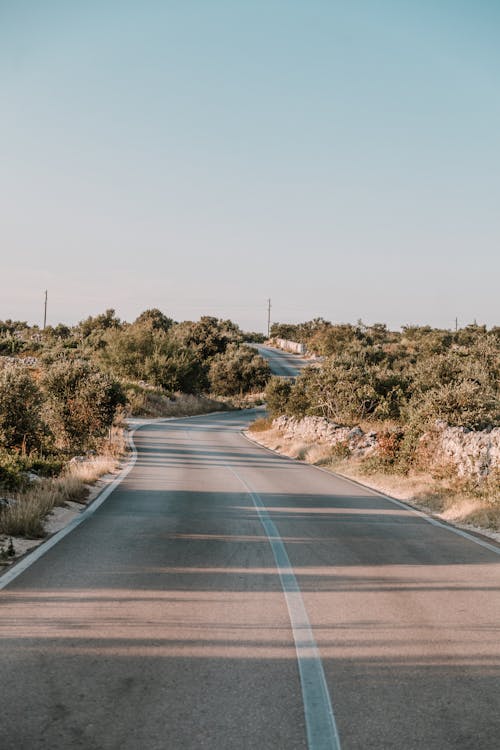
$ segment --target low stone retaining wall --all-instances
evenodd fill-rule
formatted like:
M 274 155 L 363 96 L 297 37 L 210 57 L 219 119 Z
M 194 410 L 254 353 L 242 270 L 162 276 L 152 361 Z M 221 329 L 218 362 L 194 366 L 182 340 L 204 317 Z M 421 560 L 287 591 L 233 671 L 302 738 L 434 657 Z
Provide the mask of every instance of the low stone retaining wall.
M 284 339 L 280 338 L 272 339 L 275 346 L 285 351 L 290 352 L 297 354 L 305 354 L 306 350 L 305 344 Z
M 443 422 L 437 422 L 434 430 L 422 437 L 421 441 L 428 455 L 431 468 L 453 467 L 459 477 L 471 477 L 479 479 L 484 478 L 500 469 L 500 428 L 481 431 L 473 431 L 463 427 L 452 427 Z
M 481 431 L 473 431 L 463 427 L 452 427 L 443 422 L 437 422 L 435 428 L 421 438 L 419 452 L 426 460 L 427 468 L 432 469 L 451 468 L 459 477 L 479 479 L 486 478 L 494 472 L 500 470 L 500 428 Z M 334 447 L 340 443 L 346 445 L 353 456 L 364 457 L 377 451 L 378 443 L 376 431 L 366 433 L 359 427 L 350 428 L 340 426 L 324 418 L 318 417 L 305 417 L 301 419 L 284 416 L 273 419 L 273 427 L 278 429 L 291 439 L 307 441 L 330 445 Z
M 284 416 L 273 419 L 273 426 L 283 432 L 287 437 L 330 445 L 333 447 L 339 444 L 345 444 L 353 455 L 363 456 L 375 450 L 377 443 L 376 432 L 365 433 L 360 427 L 342 427 L 324 418 L 318 417 L 305 417 L 301 419 Z

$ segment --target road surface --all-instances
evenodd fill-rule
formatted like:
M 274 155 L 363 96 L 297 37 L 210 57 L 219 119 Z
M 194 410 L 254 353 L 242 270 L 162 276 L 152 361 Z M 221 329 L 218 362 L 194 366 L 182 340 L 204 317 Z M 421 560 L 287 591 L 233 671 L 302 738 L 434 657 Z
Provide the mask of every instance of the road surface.
M 311 361 L 306 359 L 302 356 L 282 351 L 276 348 L 262 345 L 253 345 L 264 358 L 268 361 L 273 374 L 289 378 L 295 378 L 305 366 L 310 365 Z
M 274 454 L 248 441 L 239 432 L 256 414 L 235 412 L 145 425 L 134 435 L 139 457 L 132 471 L 97 511 L 0 592 L 0 670 L 2 690 L 0 747 L 4 750 L 142 750 L 200 748 L 223 750 L 331 749 L 498 750 L 500 733 L 500 556 L 496 547 L 480 546 L 359 485 Z

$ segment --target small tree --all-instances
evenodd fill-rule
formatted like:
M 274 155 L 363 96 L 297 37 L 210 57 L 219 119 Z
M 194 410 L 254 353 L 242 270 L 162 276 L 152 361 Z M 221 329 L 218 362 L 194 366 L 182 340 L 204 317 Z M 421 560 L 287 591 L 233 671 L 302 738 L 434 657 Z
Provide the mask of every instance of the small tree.
M 144 325 L 144 326 L 154 330 L 160 330 L 167 332 L 173 324 L 173 320 L 169 318 L 157 308 L 152 308 L 144 311 L 138 316 L 133 325 Z
M 157 347 L 155 340 L 155 334 L 152 328 L 139 324 L 135 324 L 124 329 L 109 329 L 103 336 L 104 345 L 100 351 L 99 357 L 104 366 L 112 372 L 115 376 L 134 379 L 146 379 L 145 366 L 146 358 L 151 357 Z
M 202 316 L 198 322 L 186 321 L 171 328 L 173 339 L 179 345 L 193 349 L 200 357 L 204 361 L 217 354 L 224 352 L 230 343 L 242 343 L 243 335 L 238 326 L 229 320 L 221 320 L 211 316 Z
M 265 396 L 268 410 L 272 417 L 276 416 L 286 414 L 288 410 L 288 402 L 290 397 L 292 386 L 291 382 L 280 377 L 274 376 L 269 381 L 266 387 Z
M 43 433 L 43 425 L 41 417 L 41 394 L 40 390 L 29 373 L 21 368 L 16 367 L 6 369 L 0 373 L 0 444 L 7 449 L 21 449 L 28 452 L 35 447 L 39 448 Z
M 42 385 L 47 398 L 46 410 L 47 420 L 54 434 L 58 446 L 65 449 L 84 450 L 93 445 L 96 439 L 104 435 L 112 423 L 118 406 L 125 404 L 125 397 L 119 384 L 110 377 L 84 361 L 63 361 L 52 366 L 43 376 Z
M 197 393 L 203 390 L 207 384 L 206 369 L 198 354 L 189 348 L 167 344 L 147 358 L 144 363 L 145 377 L 154 384 L 163 388 L 168 391 L 181 391 L 187 393 Z
M 268 364 L 253 348 L 246 346 L 238 346 L 234 344 L 230 344 L 224 353 L 215 356 L 211 362 L 209 372 L 209 380 L 212 391 L 219 395 L 235 395 L 263 389 L 270 377 L 270 369 Z

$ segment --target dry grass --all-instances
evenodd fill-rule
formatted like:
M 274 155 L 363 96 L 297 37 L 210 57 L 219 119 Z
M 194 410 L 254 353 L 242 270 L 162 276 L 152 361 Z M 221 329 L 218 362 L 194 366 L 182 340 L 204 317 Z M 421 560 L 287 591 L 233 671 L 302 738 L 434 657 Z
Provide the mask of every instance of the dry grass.
M 132 389 L 127 392 L 130 411 L 134 417 L 148 418 L 193 416 L 222 410 L 228 408 L 224 402 L 203 396 L 179 393 L 170 398 L 160 391 L 149 389 Z
M 92 484 L 103 475 L 113 472 L 117 466 L 117 460 L 111 456 L 98 456 L 80 463 L 73 463 L 67 468 L 65 476 L 59 480 L 68 483 L 72 481 L 79 482 L 86 484 Z
M 99 449 L 100 456 L 105 457 L 112 457 L 116 459 L 123 457 L 128 452 L 127 433 L 127 426 L 124 420 L 123 422 L 115 425 L 111 428 L 109 437 L 107 440 L 103 440 Z
M 498 475 L 492 477 L 478 486 L 472 486 L 457 480 L 438 479 L 429 473 L 419 472 L 405 476 L 379 472 L 367 474 L 362 468 L 361 461 L 344 457 L 327 444 L 299 441 L 290 438 L 275 428 L 265 429 L 264 423 L 270 420 L 259 420 L 263 425 L 257 429 L 250 428 L 252 438 L 261 444 L 284 455 L 322 467 L 356 480 L 394 498 L 407 502 L 421 509 L 431 512 L 449 522 L 470 525 L 489 530 L 500 530 L 500 496 Z
M 272 419 L 268 417 L 264 417 L 256 420 L 249 426 L 249 432 L 264 432 L 270 430 L 272 426 Z
M 50 499 L 46 494 L 39 497 L 28 496 L 15 498 L 15 504 L 6 509 L 2 510 L 0 517 L 0 533 L 10 537 L 15 536 L 21 536 L 33 539 L 42 537 L 45 535 L 43 523 L 45 517 L 52 510 L 53 506 Z
M 307 462 L 319 466 L 326 466 L 332 464 L 332 451 L 330 447 L 323 444 L 313 444 L 308 447 L 307 458 Z
M 43 479 L 31 485 L 29 489 L 14 496 L 12 504 L 0 511 L 0 534 L 13 537 L 17 536 L 34 539 L 45 537 L 44 522 L 50 512 L 57 506 L 63 506 L 70 502 L 85 503 L 89 493 L 89 485 L 93 484 L 101 477 L 116 470 L 119 462 L 113 455 L 99 455 L 80 462 L 70 463 L 61 476 L 51 479 Z M 109 444 L 109 450 L 118 452 L 120 444 L 124 439 L 123 435 L 116 432 L 115 441 Z

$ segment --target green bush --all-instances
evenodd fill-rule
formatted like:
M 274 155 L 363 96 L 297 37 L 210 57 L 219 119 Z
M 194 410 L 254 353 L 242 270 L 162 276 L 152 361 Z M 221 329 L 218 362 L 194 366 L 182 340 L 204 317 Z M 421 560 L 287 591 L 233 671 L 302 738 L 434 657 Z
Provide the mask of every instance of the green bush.
M 460 379 L 454 382 L 447 383 L 428 390 L 418 399 L 413 400 L 410 409 L 410 413 L 412 421 L 421 425 L 423 430 L 439 419 L 453 426 L 461 426 L 474 430 L 480 430 L 499 424 L 500 420 L 500 401 L 499 397 L 492 388 L 469 379 Z
M 213 357 L 208 373 L 209 381 L 212 392 L 218 395 L 227 396 L 242 394 L 263 390 L 271 374 L 268 363 L 253 348 L 246 346 L 239 346 L 235 344 L 229 344 L 224 352 Z
M 9 449 L 18 449 L 28 453 L 33 447 L 40 447 L 44 432 L 41 416 L 42 395 L 39 388 L 28 371 L 16 366 L 0 371 L 0 446 Z
M 205 362 L 210 358 L 225 351 L 229 344 L 233 343 L 237 344 L 242 342 L 243 335 L 239 327 L 229 320 L 220 320 L 211 316 L 202 316 L 198 322 L 186 321 L 173 327 L 171 332 L 173 341 L 178 343 L 181 347 L 190 348 Z
M 168 332 L 174 323 L 173 319 L 169 318 L 157 308 L 147 309 L 140 314 L 134 322 L 134 325 L 144 326 L 153 330 L 157 330 L 165 332 Z
M 404 376 L 399 372 L 390 369 L 384 361 L 380 362 L 379 350 L 372 347 L 326 358 L 321 367 L 307 367 L 293 385 L 287 404 L 287 413 L 302 416 L 307 414 L 322 416 L 340 424 L 351 425 L 368 418 L 379 419 L 398 418 L 406 399 L 407 384 Z
M 45 416 L 59 448 L 69 450 L 86 450 L 95 443 L 96 439 L 102 437 L 111 425 L 118 407 L 125 405 L 125 397 L 120 385 L 106 374 L 84 361 L 66 361 L 55 364 L 43 374 L 42 385 L 46 398 Z
M 207 387 L 208 383 L 206 373 L 206 367 L 196 352 L 186 347 L 178 347 L 172 344 L 168 344 L 158 351 L 147 357 L 144 363 L 144 379 L 159 387 L 171 393 L 178 391 L 190 394 L 199 393 Z
M 493 343 L 492 338 L 483 338 L 475 342 L 474 347 L 420 359 L 413 369 L 412 378 L 412 395 L 409 406 L 408 415 L 410 420 L 424 429 L 438 419 L 445 421 L 450 425 L 467 427 L 471 429 L 482 429 L 496 425 L 500 420 L 500 393 L 498 388 L 500 364 L 498 349 Z
M 19 458 L 18 454 L 0 451 L 0 489 L 4 491 L 17 491 L 27 485 L 27 477 L 24 470 L 23 462 Z
M 288 413 L 288 404 L 292 388 L 292 385 L 290 381 L 276 376 L 272 376 L 267 384 L 265 392 L 265 397 L 268 411 L 272 416 L 284 414 Z
M 58 456 L 41 456 L 35 452 L 29 455 L 25 455 L 15 452 L 2 450 L 0 453 L 0 488 L 5 491 L 18 491 L 28 486 L 29 482 L 27 473 L 32 472 L 36 474 L 40 477 L 55 477 L 60 474 L 65 464 L 64 459 Z
M 104 333 L 102 337 L 103 345 L 100 349 L 98 355 L 99 361 L 117 377 L 136 379 L 146 379 L 145 362 L 154 352 L 160 348 L 164 341 L 164 336 L 156 336 L 153 328 L 140 323 L 124 328 L 111 328 Z

